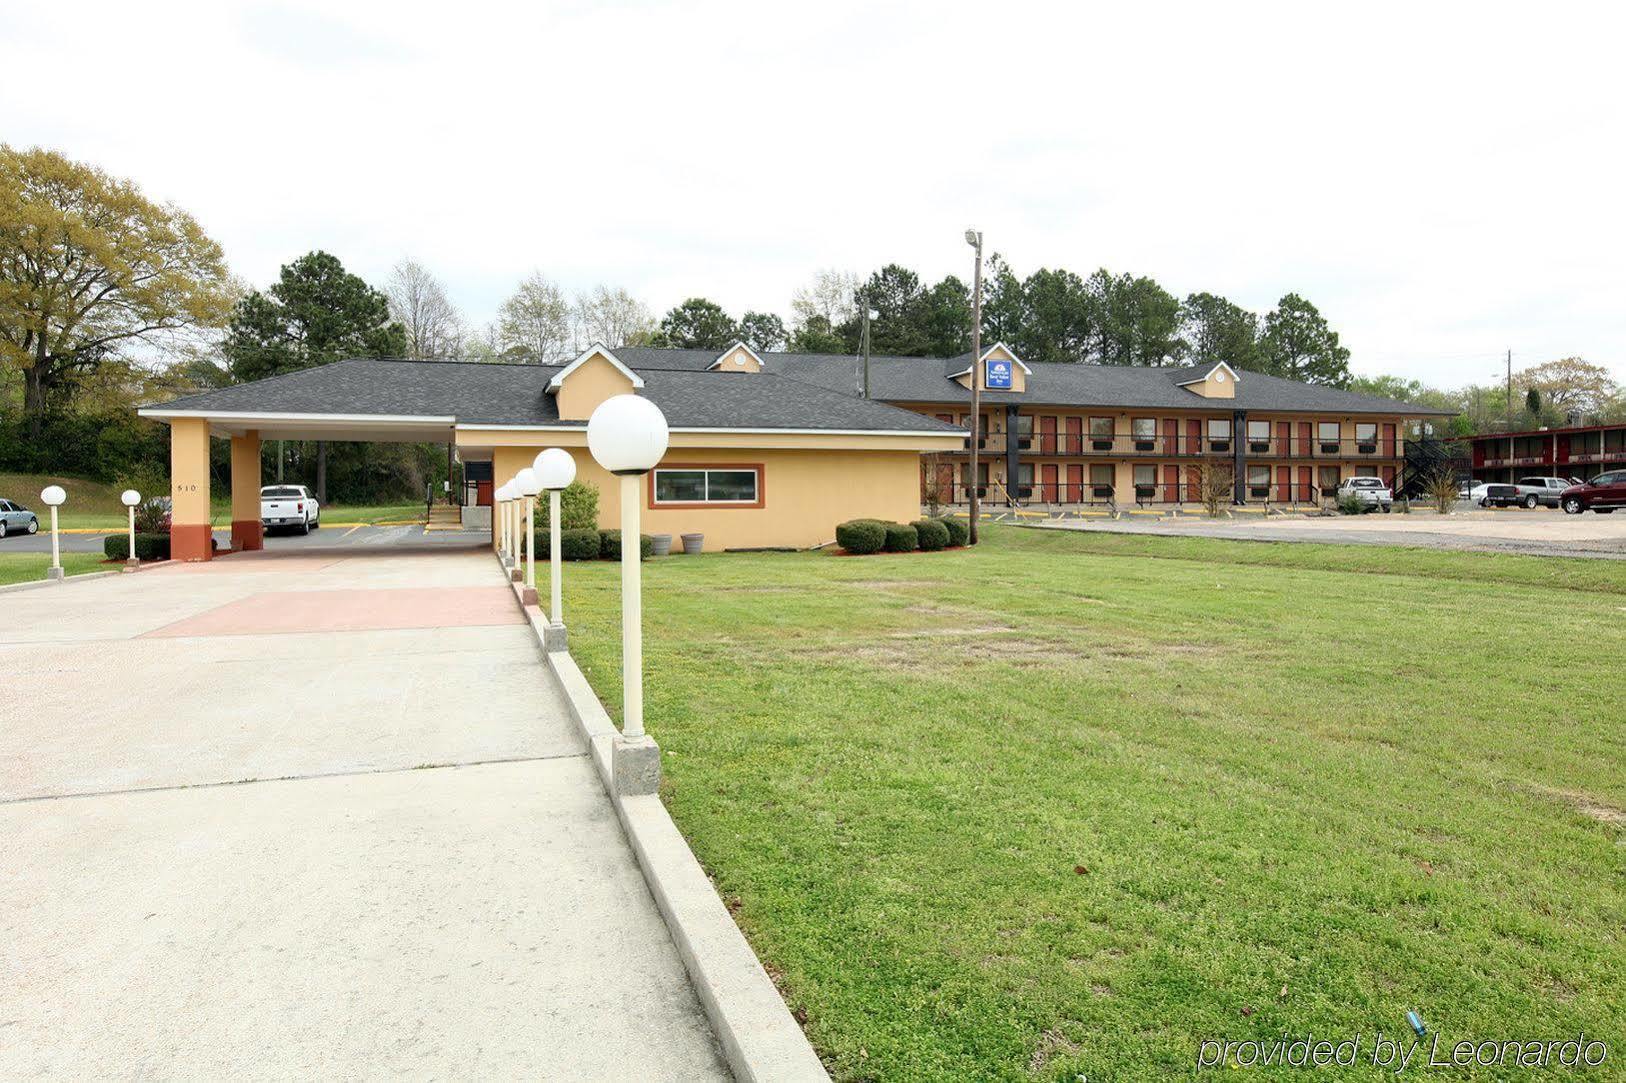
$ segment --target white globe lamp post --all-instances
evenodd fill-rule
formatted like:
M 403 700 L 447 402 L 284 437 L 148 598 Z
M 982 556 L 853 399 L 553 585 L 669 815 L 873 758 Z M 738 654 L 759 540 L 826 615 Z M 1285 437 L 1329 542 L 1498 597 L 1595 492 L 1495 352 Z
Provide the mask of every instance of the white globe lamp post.
M 600 466 L 621 478 L 621 534 L 624 704 L 622 733 L 614 745 L 614 773 L 617 790 L 624 793 L 654 793 L 659 784 L 659 749 L 644 733 L 641 640 L 641 586 L 640 479 L 657 465 L 669 446 L 669 429 L 663 414 L 653 402 L 634 394 L 613 396 L 598 406 L 589 419 L 587 430 L 588 449 Z
M 548 650 L 565 650 L 566 636 L 562 615 L 561 492 L 575 480 L 576 466 L 573 457 L 565 450 L 558 448 L 547 448 L 537 455 L 532 466 L 539 484 L 549 495 L 550 557 L 550 593 L 551 609 L 550 622 L 544 632 L 544 643 Z
M 127 489 L 121 495 L 121 502 L 126 506 L 128 513 L 128 536 L 127 567 L 133 569 L 140 567 L 136 552 L 134 515 L 136 507 L 141 503 L 141 496 L 139 492 L 133 489 Z
M 524 588 L 522 594 L 522 604 L 535 604 L 537 600 L 535 585 L 535 555 L 534 518 L 535 498 L 541 491 L 540 482 L 533 468 L 528 466 L 519 471 L 515 479 L 515 484 L 523 501 L 524 513 L 523 553 L 525 561 Z
M 40 496 L 43 503 L 50 507 L 51 517 L 52 551 L 52 561 L 47 573 L 47 578 L 60 581 L 65 577 L 60 562 L 58 508 L 65 502 L 67 493 L 60 485 L 49 485 L 42 490 Z
M 505 568 L 511 567 L 509 508 L 509 485 L 505 483 L 494 493 L 497 504 L 499 537 L 499 554 Z

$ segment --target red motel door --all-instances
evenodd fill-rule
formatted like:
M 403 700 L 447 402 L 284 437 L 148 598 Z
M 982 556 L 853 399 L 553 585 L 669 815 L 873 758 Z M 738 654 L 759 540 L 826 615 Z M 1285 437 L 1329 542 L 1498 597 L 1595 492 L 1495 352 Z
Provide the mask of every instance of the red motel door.
M 1382 435 L 1384 446 L 1384 456 L 1391 458 L 1396 457 L 1396 425 L 1392 423 L 1384 423 L 1382 427 Z
M 1279 502 L 1287 502 L 1291 500 L 1291 468 L 1285 465 L 1279 465 L 1276 469 L 1277 483 L 1275 499 Z
M 1082 429 L 1083 419 L 1079 417 L 1068 417 L 1065 421 L 1066 443 L 1062 453 L 1070 455 L 1080 454 L 1082 450 Z
M 1291 422 L 1279 421 L 1276 426 L 1276 433 L 1277 447 L 1272 450 L 1274 454 L 1282 456 L 1290 455 L 1291 435 Z
M 1158 449 L 1160 454 L 1169 455 L 1178 455 L 1178 420 L 1173 418 L 1163 418 L 1162 425 L 1163 446 Z
M 1189 465 L 1186 469 L 1187 485 L 1187 491 L 1186 500 L 1190 502 L 1200 502 L 1200 480 L 1199 467 Z
M 1053 463 L 1041 464 L 1041 487 L 1040 498 L 1042 502 L 1051 503 L 1057 502 L 1059 497 L 1058 474 L 1058 466 Z M 1054 432 L 1052 431 L 1049 439 L 1054 443 Z M 1054 418 L 1051 422 L 1052 430 L 1054 429 Z
M 1053 416 L 1040 416 L 1039 421 L 1040 443 L 1040 454 L 1049 455 L 1056 455 L 1056 445 L 1057 419 Z
M 482 506 L 489 507 L 493 505 L 493 482 L 490 480 L 476 481 L 476 506 Z
M 1569 462 L 1571 449 L 1570 439 L 1570 435 L 1558 435 L 1556 438 L 1556 452 L 1555 459 L 1557 463 L 1562 464 Z
M 1306 456 L 1310 454 L 1311 442 L 1311 422 L 1301 421 L 1298 425 L 1298 441 L 1293 453 L 1299 456 Z
M 1392 488 L 1396 475 L 1396 468 L 1393 466 L 1383 466 L 1381 469 L 1381 475 L 1385 485 Z
M 1197 419 L 1188 419 L 1186 427 L 1186 445 L 1183 450 L 1183 454 L 1195 454 L 1201 451 L 1201 422 Z
M 1299 466 L 1298 471 L 1298 492 L 1295 497 L 1300 501 L 1309 499 L 1312 482 L 1312 472 L 1310 466 Z
M 1083 499 L 1083 464 L 1068 464 L 1067 469 L 1067 503 L 1081 503 Z M 1072 427 L 1072 423 L 1080 419 L 1069 419 L 1069 427 Z
M 1175 465 L 1164 465 L 1163 470 L 1163 501 L 1170 503 L 1179 502 L 1179 467 Z M 1166 423 L 1172 426 L 1172 420 Z

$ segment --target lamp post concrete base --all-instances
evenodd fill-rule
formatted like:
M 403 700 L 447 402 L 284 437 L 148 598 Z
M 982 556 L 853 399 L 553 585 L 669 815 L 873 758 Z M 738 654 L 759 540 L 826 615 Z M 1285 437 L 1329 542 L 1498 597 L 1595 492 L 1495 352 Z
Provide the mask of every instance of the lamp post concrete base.
M 517 583 L 523 581 L 523 570 L 517 567 L 515 567 L 510 570 L 511 581 Z
M 62 581 L 65 577 L 65 572 L 63 568 L 59 567 L 49 567 L 46 572 L 46 579 L 53 581 Z
M 122 570 L 125 572 L 134 572 L 139 571 L 141 567 L 141 563 L 139 559 L 131 558 L 126 561 Z
M 568 650 L 566 625 L 560 623 L 549 623 L 543 627 L 543 640 L 545 650 L 549 652 L 558 652 Z
M 520 598 L 522 606 L 535 606 L 538 602 L 538 595 L 536 589 L 531 587 L 522 588 Z
M 648 734 L 636 737 L 616 736 L 612 742 L 612 769 L 616 793 L 622 795 L 647 795 L 657 793 L 661 774 L 659 747 Z

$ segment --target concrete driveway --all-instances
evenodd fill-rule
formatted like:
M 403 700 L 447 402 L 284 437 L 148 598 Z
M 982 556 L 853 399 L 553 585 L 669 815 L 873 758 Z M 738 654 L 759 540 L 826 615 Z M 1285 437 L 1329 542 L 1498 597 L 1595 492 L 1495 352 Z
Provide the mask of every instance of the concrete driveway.
M 281 552 L 356 547 L 377 548 L 407 545 L 459 548 L 490 539 L 489 529 L 468 531 L 437 529 L 430 530 L 419 524 L 400 526 L 323 527 L 307 536 L 278 531 L 265 537 L 266 552 Z M 61 535 L 60 546 L 64 552 L 103 552 L 104 537 L 122 530 L 65 533 Z M 49 531 L 31 535 L 14 534 L 0 540 L 0 552 L 51 552 Z M 222 549 L 230 548 L 230 531 L 216 528 L 213 535 Z
M 706 1079 L 726 1076 L 714 1039 L 613 812 L 490 555 L 483 547 L 252 554 L 9 595 L 0 651 L 12 710 L 0 732 L 0 835 L 7 839 L 0 917 L 7 967 L 0 989 L 0 1077 L 536 1076 L 550 1078 Z

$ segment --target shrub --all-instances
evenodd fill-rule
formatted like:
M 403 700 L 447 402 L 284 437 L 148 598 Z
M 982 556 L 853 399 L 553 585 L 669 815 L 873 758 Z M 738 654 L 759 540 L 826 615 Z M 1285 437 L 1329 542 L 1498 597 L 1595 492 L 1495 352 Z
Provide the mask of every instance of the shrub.
M 561 491 L 561 526 L 564 531 L 580 529 L 598 530 L 598 491 L 595 485 L 577 480 Z M 536 512 L 536 524 L 538 532 L 544 532 L 549 526 L 551 500 L 546 492 L 538 496 Z
M 136 554 L 139 559 L 145 561 L 166 560 L 170 558 L 170 535 L 161 533 L 137 533 L 135 537 Z M 107 559 L 121 561 L 129 559 L 128 538 L 126 532 L 107 536 L 104 540 L 104 554 Z
M 915 526 L 909 524 L 887 523 L 885 527 L 885 542 L 884 549 L 888 552 L 906 552 L 915 551 L 918 547 L 918 536 Z
M 836 529 L 836 540 L 843 550 L 851 554 L 860 555 L 870 554 L 880 551 L 886 542 L 886 524 L 874 519 L 858 519 L 839 524 Z
M 940 520 L 925 518 L 914 523 L 919 549 L 923 551 L 936 551 L 946 548 L 949 543 L 949 530 Z
M 561 556 L 563 560 L 593 560 L 599 557 L 602 545 L 602 540 L 597 529 L 563 529 L 560 534 Z
M 145 500 L 135 508 L 135 527 L 137 534 L 170 534 L 170 500 L 166 497 L 152 497 Z
M 948 532 L 948 547 L 961 547 L 967 545 L 969 541 L 969 523 L 954 517 L 945 517 L 939 520 Z
M 600 550 L 600 556 L 609 560 L 620 560 L 622 556 L 622 533 L 618 530 L 605 530 L 600 532 L 601 543 Z M 646 560 L 650 558 L 652 551 L 652 538 L 644 533 L 640 538 L 640 560 Z
M 1356 493 L 1346 491 L 1338 497 L 1336 502 L 1339 512 L 1345 515 L 1357 515 L 1363 513 L 1367 506 Z

